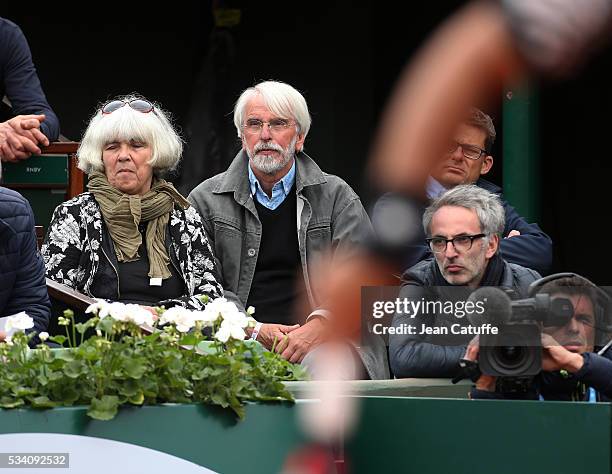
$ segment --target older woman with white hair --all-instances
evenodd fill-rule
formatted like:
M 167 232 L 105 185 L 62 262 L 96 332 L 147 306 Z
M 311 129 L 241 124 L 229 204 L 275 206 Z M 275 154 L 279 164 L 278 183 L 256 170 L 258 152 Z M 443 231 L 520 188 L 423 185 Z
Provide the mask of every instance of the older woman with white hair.
M 175 188 L 160 176 L 177 167 L 181 157 L 183 144 L 170 122 L 167 113 L 158 105 L 138 96 L 126 96 L 111 101 L 98 108 L 90 121 L 78 151 L 78 167 L 88 174 L 88 191 L 58 206 L 55 211 L 42 248 L 47 277 L 90 296 L 150 306 L 183 306 L 199 310 L 203 305 L 201 296 L 217 297 L 223 295 L 213 254 L 198 213 Z

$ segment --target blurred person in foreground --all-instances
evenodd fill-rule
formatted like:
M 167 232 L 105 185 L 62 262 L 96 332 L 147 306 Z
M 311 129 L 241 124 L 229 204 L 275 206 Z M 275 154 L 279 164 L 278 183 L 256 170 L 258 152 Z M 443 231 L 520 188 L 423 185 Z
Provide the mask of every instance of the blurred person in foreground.
M 504 391 L 503 377 L 480 375 L 470 393 L 470 398 L 507 399 L 530 399 L 576 401 L 610 401 L 612 397 L 612 351 L 606 346 L 602 352 L 594 352 L 610 338 L 608 317 L 610 309 L 609 297 L 587 280 L 576 275 L 555 279 L 541 286 L 538 292 L 550 295 L 551 299 L 566 298 L 572 302 L 573 314 L 565 326 L 551 326 L 543 328 L 542 339 L 542 372 L 532 379 L 531 384 L 523 390 Z M 465 359 L 477 362 L 479 353 L 478 338 L 474 339 L 467 348 Z
M 473 105 L 483 107 L 496 99 L 505 84 L 518 82 L 533 75 L 551 79 L 571 75 L 586 58 L 604 42 L 612 20 L 612 0 L 589 0 L 582 2 L 563 0 L 543 0 L 536 2 L 528 0 L 472 1 L 450 18 L 433 34 L 402 75 L 380 125 L 370 164 L 371 181 L 378 191 L 390 191 L 398 194 L 396 211 L 387 213 L 388 218 L 375 222 L 377 237 L 372 243 L 370 256 L 329 269 L 326 278 L 339 326 L 334 334 L 359 334 L 359 322 L 354 316 L 355 300 L 359 300 L 360 288 L 365 285 L 381 285 L 388 281 L 388 273 L 400 273 L 401 255 L 397 250 L 404 249 L 407 243 L 418 244 L 418 210 L 426 201 L 426 182 L 441 158 L 456 129 Z
M 42 146 L 47 146 L 49 142 L 57 140 L 59 133 L 59 121 L 49 104 L 42 89 L 27 41 L 21 29 L 15 23 L 0 17 L 0 102 L 6 95 L 10 108 L 0 103 L 0 160 L 12 162 L 27 158 L 32 154 L 39 154 Z
M 388 213 L 388 222 L 381 227 L 391 231 L 381 233 L 377 224 L 377 238 L 372 242 L 370 254 L 326 269 L 323 277 L 330 295 L 330 309 L 335 313 L 333 334 L 339 337 L 360 338 L 360 298 L 362 286 L 378 286 L 398 283 L 388 275 L 401 272 L 402 254 L 397 252 L 409 244 L 421 243 L 414 231 L 419 225 L 418 210 L 425 202 L 427 180 L 439 159 L 444 156 L 446 145 L 471 106 L 485 107 L 487 103 L 498 98 L 504 84 L 535 75 L 553 77 L 575 72 L 580 62 L 588 58 L 600 45 L 612 20 L 612 0 L 606 0 L 481 0 L 471 2 L 450 18 L 434 33 L 408 66 L 400 79 L 382 120 L 370 161 L 370 175 L 377 192 L 393 192 L 401 195 L 395 211 Z M 347 398 L 334 397 L 319 424 L 319 435 L 342 432 L 346 419 L 334 415 L 347 405 Z M 325 363 L 333 377 L 333 367 L 342 360 L 342 352 L 330 353 Z M 405 222 L 399 228 L 394 222 Z M 338 389 L 336 395 L 343 395 L 342 389 Z
M 180 305 L 192 309 L 202 309 L 202 296 L 213 298 L 223 295 L 213 254 L 199 215 L 183 196 L 160 176 L 178 166 L 183 148 L 182 141 L 170 123 L 167 113 L 159 105 L 137 96 L 127 96 L 114 99 L 98 108 L 91 119 L 82 139 L 78 152 L 78 165 L 88 176 L 88 191 L 58 206 L 54 213 L 42 248 L 47 277 L 92 297 L 143 305 L 147 307 Z

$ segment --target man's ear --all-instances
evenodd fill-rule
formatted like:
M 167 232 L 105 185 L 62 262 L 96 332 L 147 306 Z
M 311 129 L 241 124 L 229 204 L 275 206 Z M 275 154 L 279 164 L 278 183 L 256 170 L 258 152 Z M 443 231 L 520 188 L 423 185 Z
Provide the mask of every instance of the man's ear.
M 295 152 L 298 153 L 302 151 L 304 146 L 305 136 L 304 134 L 299 134 L 296 143 L 295 148 Z
M 485 257 L 488 259 L 492 258 L 498 250 L 499 246 L 499 235 L 495 234 L 489 236 Z
M 481 168 L 480 175 L 484 175 L 488 173 L 491 169 L 493 165 L 493 157 L 490 155 L 486 155 L 483 161 L 482 167 Z

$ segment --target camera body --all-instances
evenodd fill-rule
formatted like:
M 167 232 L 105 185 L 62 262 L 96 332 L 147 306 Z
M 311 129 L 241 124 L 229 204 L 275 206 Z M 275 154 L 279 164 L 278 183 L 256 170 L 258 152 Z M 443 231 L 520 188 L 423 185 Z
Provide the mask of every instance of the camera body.
M 497 334 L 484 334 L 479 337 L 479 366 L 482 374 L 500 377 L 525 377 L 537 375 L 541 371 L 542 357 L 541 335 L 543 326 L 563 326 L 570 320 L 573 314 L 573 306 L 570 300 L 565 298 L 559 298 L 551 299 L 548 294 L 537 294 L 530 298 L 512 301 L 507 294 L 496 288 L 484 288 L 480 290 L 480 298 L 486 291 L 486 301 L 492 301 L 490 313 L 485 315 L 487 321 L 496 325 L 498 329 Z
M 499 326 L 499 331 L 497 335 L 488 334 L 481 337 L 480 341 L 479 366 L 482 373 L 486 375 L 499 376 L 531 376 L 536 375 L 540 372 L 542 359 L 541 348 L 541 324 L 534 321 L 519 323 L 507 323 Z

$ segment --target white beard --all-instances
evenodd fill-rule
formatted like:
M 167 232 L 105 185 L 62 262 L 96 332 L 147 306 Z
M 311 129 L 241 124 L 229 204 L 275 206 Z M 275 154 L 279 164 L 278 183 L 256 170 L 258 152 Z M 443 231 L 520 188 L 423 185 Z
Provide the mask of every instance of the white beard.
M 253 166 L 260 171 L 266 174 L 273 175 L 275 174 L 287 166 L 291 159 L 295 157 L 295 146 L 297 142 L 297 134 L 285 150 L 278 144 L 271 142 L 258 142 L 251 151 L 246 147 L 246 151 Z M 280 153 L 280 158 L 273 158 L 268 155 L 259 154 L 257 153 L 263 150 L 273 150 Z

